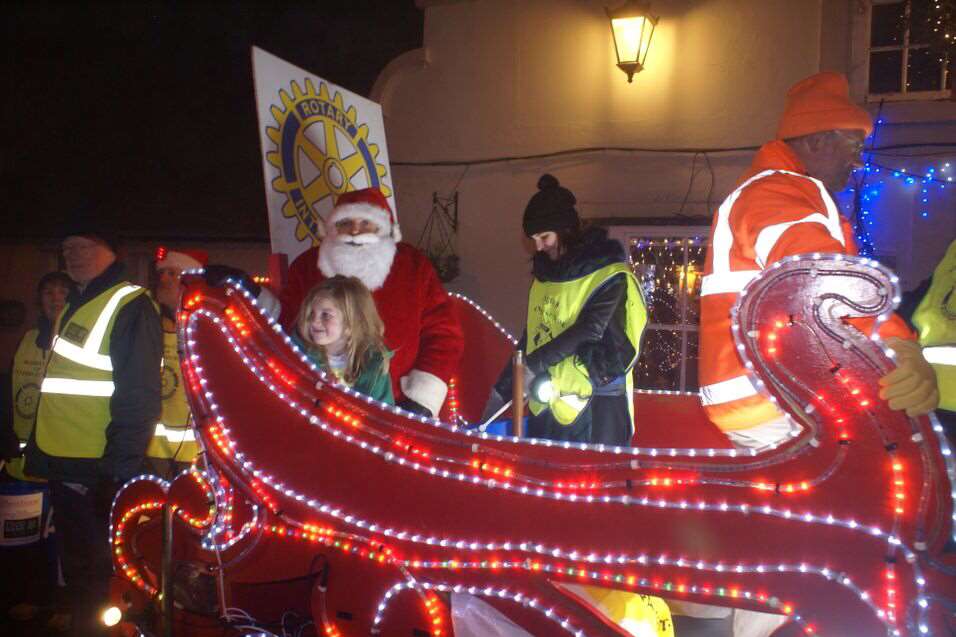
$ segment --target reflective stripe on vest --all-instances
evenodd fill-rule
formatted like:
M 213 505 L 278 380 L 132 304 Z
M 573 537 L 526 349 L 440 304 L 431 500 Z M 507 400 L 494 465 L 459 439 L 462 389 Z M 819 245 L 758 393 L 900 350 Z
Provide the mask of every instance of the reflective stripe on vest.
M 837 231 L 835 235 L 827 217 L 817 212 L 798 220 L 771 225 L 761 230 L 754 245 L 755 259 L 760 268 L 766 268 L 770 254 L 780 237 L 792 226 L 803 223 L 818 223 L 827 227 L 833 237 L 845 246 L 842 230 L 837 219 Z
M 112 371 L 113 367 L 109 355 L 99 354 L 105 334 L 106 328 L 117 307 L 125 297 L 141 289 L 138 285 L 127 285 L 116 291 L 109 300 L 90 331 L 82 347 L 75 344 L 59 336 L 54 339 L 53 351 L 67 359 L 84 366 L 105 371 Z
M 110 381 L 82 380 L 63 378 L 54 378 L 48 377 L 43 379 L 41 386 L 41 393 L 60 394 L 80 396 L 108 397 L 113 395 L 114 390 L 114 383 Z
M 701 403 L 706 406 L 724 403 L 752 396 L 758 395 L 758 392 L 748 376 L 742 375 L 724 381 L 701 387 L 700 392 Z
M 835 203 L 822 182 L 806 175 L 786 170 L 765 170 L 746 180 L 723 201 L 718 209 L 712 237 L 712 272 L 702 277 L 700 297 L 721 294 L 738 294 L 769 265 L 769 256 L 780 237 L 790 228 L 801 223 L 818 223 L 826 227 L 831 236 L 845 246 L 846 242 L 840 222 L 839 212 Z M 826 215 L 819 212 L 812 213 L 801 219 L 769 226 L 760 231 L 754 245 L 754 260 L 760 269 L 731 270 L 730 255 L 735 242 L 730 217 L 733 207 L 746 187 L 761 179 L 778 173 L 806 179 L 815 185 L 826 208 Z M 699 391 L 702 404 L 706 406 L 717 405 L 760 395 L 750 379 L 745 373 L 719 382 L 702 386 Z
M 146 456 L 153 458 L 171 459 L 179 462 L 191 462 L 200 451 L 193 429 L 190 426 L 190 411 L 182 382 L 180 362 L 177 346 L 178 340 L 176 331 L 165 331 L 163 336 L 164 346 L 161 395 L 162 399 L 161 421 L 158 423 L 147 447 Z
M 161 438 L 171 443 L 190 442 L 196 442 L 195 433 L 191 427 L 168 427 L 162 423 L 157 423 L 154 433 L 154 437 Z
M 925 359 L 930 363 L 940 365 L 956 366 L 956 346 L 936 346 L 932 347 L 925 347 L 922 351 Z
M 767 266 L 766 260 L 780 236 L 789 228 L 800 223 L 819 223 L 825 226 L 833 238 L 845 246 L 845 240 L 840 222 L 839 213 L 835 203 L 823 183 L 816 179 L 799 173 L 783 170 L 766 170 L 755 175 L 744 182 L 724 200 L 718 209 L 714 228 L 711 248 L 713 257 L 712 273 L 703 277 L 701 287 L 701 296 L 741 292 L 751 280 L 759 274 L 762 270 L 732 270 L 730 264 L 730 254 L 735 241 L 730 222 L 730 215 L 734 205 L 744 189 L 756 181 L 775 174 L 785 174 L 809 180 L 817 187 L 827 209 L 826 217 L 817 211 L 799 220 L 775 225 L 764 228 L 758 236 L 754 247 L 757 264 L 762 268 Z
M 56 337 L 41 386 L 40 400 L 36 418 L 35 437 L 37 445 L 47 455 L 64 458 L 101 458 L 106 445 L 106 429 L 111 420 L 111 401 L 115 388 L 111 362 L 107 366 L 111 344 L 111 333 L 117 317 L 125 306 L 139 297 L 145 290 L 128 282 L 120 282 L 79 306 L 67 321 L 63 319 L 69 308 L 58 318 L 54 333 Z
M 701 285 L 701 296 L 707 296 L 717 294 L 738 293 L 744 289 L 746 285 L 760 274 L 762 270 L 743 270 L 739 271 L 725 272 L 718 275 L 707 275 L 702 278 Z
M 160 422 L 156 425 L 145 454 L 149 457 L 187 463 L 192 462 L 199 453 L 200 448 L 195 431 L 190 425 L 176 426 Z

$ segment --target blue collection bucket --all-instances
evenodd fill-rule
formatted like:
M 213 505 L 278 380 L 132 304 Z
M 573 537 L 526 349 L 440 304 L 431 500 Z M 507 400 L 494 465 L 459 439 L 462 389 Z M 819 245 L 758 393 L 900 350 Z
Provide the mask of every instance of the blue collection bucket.
M 44 483 L 38 483 L 16 480 L 0 481 L 0 548 L 23 546 L 33 544 L 41 540 L 44 534 L 44 525 L 49 509 L 49 487 Z

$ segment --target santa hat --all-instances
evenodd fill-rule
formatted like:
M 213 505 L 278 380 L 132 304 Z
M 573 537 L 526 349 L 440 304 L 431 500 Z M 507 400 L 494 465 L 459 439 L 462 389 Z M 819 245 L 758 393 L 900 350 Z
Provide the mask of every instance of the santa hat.
M 821 72 L 797 82 L 788 90 L 785 108 L 780 120 L 776 135 L 777 139 L 789 139 L 823 131 L 838 130 L 861 130 L 868 136 L 873 130 L 872 120 L 868 112 L 851 101 L 849 97 L 849 88 L 846 78 L 843 74 L 834 72 Z
M 175 269 L 181 272 L 190 269 L 198 269 L 204 267 L 208 260 L 208 256 L 206 252 L 201 250 L 177 249 L 173 250 L 161 246 L 157 249 L 156 258 L 156 269 Z
M 340 221 L 348 219 L 365 219 L 375 224 L 379 227 L 378 235 L 384 238 L 390 235 L 396 242 L 401 241 L 401 232 L 395 216 L 386 198 L 376 186 L 344 193 L 339 196 L 333 209 L 326 222 L 327 236 L 336 236 L 335 224 Z

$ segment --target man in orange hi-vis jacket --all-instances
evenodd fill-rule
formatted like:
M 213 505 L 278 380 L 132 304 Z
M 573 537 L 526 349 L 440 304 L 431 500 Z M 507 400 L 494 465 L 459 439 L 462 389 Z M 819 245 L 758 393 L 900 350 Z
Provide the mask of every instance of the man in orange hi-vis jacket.
M 744 287 L 764 269 L 785 256 L 818 252 L 857 255 L 851 226 L 840 215 L 832 194 L 844 188 L 853 169 L 859 165 L 865 137 L 873 131 L 870 114 L 850 101 L 847 82 L 842 73 L 822 72 L 800 81 L 789 90 L 775 140 L 762 145 L 737 188 L 722 202 L 714 217 L 702 286 L 699 371 L 702 403 L 710 419 L 739 447 L 759 448 L 781 441 L 798 432 L 797 426 L 758 392 L 747 376 L 732 337 L 730 311 Z M 935 408 L 939 399 L 935 377 L 904 321 L 895 315 L 878 329 L 896 355 L 897 369 L 881 379 L 881 395 L 893 409 L 905 409 L 909 415 L 921 415 Z M 853 320 L 855 326 L 868 334 L 873 328 L 873 320 Z

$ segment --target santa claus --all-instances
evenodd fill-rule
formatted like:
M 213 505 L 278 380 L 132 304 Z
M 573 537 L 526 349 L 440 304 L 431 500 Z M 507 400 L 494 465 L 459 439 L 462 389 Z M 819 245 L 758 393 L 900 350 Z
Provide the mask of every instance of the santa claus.
M 393 212 L 386 199 L 377 187 L 343 193 L 325 223 L 326 236 L 322 244 L 301 254 L 290 266 L 287 281 L 279 296 L 281 307 L 280 321 L 287 330 L 291 328 L 303 299 L 309 290 L 327 277 L 338 275 L 357 277 L 371 290 L 379 313 L 385 325 L 385 344 L 393 353 L 390 368 L 394 394 L 400 407 L 417 414 L 437 416 L 446 396 L 449 379 L 457 367 L 463 350 L 463 334 L 453 311 L 452 304 L 427 257 L 413 246 L 401 242 L 401 233 Z

